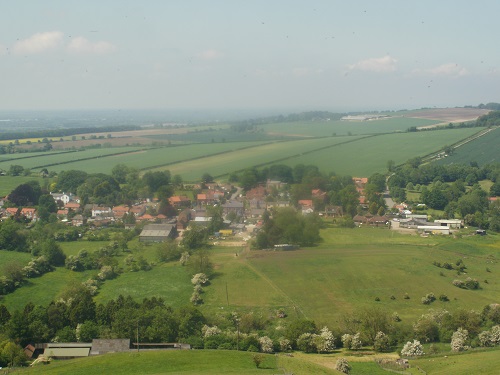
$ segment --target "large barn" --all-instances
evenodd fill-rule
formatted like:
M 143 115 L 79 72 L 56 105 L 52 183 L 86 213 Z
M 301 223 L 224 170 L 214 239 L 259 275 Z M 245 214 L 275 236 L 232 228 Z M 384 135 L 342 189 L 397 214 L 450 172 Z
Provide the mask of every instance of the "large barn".
M 139 242 L 162 242 L 176 237 L 177 232 L 175 226 L 170 224 L 150 224 L 145 226 L 139 236 Z

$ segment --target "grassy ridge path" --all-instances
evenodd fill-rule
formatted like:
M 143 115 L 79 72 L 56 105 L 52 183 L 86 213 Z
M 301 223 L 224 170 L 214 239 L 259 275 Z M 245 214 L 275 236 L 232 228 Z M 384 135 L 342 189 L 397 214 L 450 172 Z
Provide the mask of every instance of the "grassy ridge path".
M 290 303 L 290 305 L 296 313 L 298 318 L 300 315 L 306 319 L 310 319 L 308 317 L 296 302 L 267 276 L 253 266 L 249 260 L 251 258 L 250 249 L 247 245 L 240 254 L 240 261 L 245 265 L 263 280 L 272 288 L 287 299 Z

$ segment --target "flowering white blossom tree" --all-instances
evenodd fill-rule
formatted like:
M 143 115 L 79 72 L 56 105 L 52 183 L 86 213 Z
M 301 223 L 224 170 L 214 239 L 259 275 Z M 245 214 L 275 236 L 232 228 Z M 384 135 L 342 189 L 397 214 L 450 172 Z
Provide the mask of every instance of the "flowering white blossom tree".
M 273 351 L 273 343 L 271 339 L 267 336 L 264 336 L 259 338 L 260 348 L 261 346 L 261 351 L 265 353 L 272 353 Z
M 360 338 L 360 334 L 359 332 L 353 335 L 348 334 L 344 334 L 341 338 L 341 339 L 343 343 L 343 347 L 347 349 L 356 350 L 360 349 L 362 347 L 362 343 Z
M 320 333 L 315 341 L 316 341 L 317 351 L 320 352 L 327 352 L 331 351 L 336 348 L 335 347 L 335 338 L 333 334 L 328 328 L 329 327 L 325 326 L 321 329 Z
M 202 328 L 203 337 L 205 338 L 218 335 L 222 332 L 217 326 L 213 326 L 211 327 L 207 325 L 204 325 Z
M 412 357 L 421 356 L 425 354 L 423 350 L 423 347 L 420 342 L 421 341 L 415 340 L 411 343 L 410 341 L 406 343 L 401 351 L 401 355 L 407 357 Z
M 195 274 L 191 280 L 191 281 L 193 285 L 205 285 L 209 280 L 206 274 L 204 273 L 198 273 L 196 274 Z
M 466 342 L 468 338 L 468 331 L 462 328 L 459 328 L 458 330 L 454 332 L 451 338 L 451 350 L 456 352 L 465 351 L 469 349 L 469 348 L 466 344 Z
M 279 339 L 280 351 L 285 352 L 292 350 L 291 341 L 283 337 L 282 337 Z

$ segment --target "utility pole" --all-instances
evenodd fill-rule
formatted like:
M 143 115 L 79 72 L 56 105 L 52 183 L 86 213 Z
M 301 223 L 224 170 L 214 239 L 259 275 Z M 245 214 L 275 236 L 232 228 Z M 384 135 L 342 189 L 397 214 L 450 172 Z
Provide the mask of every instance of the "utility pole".
M 137 348 L 137 352 L 139 352 L 139 321 L 137 321 L 136 334 Z

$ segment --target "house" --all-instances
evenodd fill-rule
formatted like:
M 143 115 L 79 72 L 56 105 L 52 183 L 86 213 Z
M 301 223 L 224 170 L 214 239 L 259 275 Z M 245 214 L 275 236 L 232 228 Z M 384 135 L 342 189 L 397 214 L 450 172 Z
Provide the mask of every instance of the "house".
M 56 202 L 58 201 L 62 201 L 64 205 L 68 204 L 70 202 L 81 203 L 79 197 L 71 193 L 53 193 L 51 192 L 50 194 Z
M 7 217 L 15 216 L 19 214 L 19 215 L 31 220 L 36 220 L 37 218 L 37 213 L 35 208 L 30 208 L 26 207 L 20 208 L 10 207 L 12 208 L 7 208 L 5 211 Z
M 269 190 L 273 188 L 280 189 L 285 185 L 286 185 L 286 183 L 276 180 L 269 180 L 269 178 L 266 182 L 266 188 Z
M 142 204 L 138 205 L 136 205 L 132 206 L 129 210 L 129 213 L 132 213 L 136 218 L 142 216 L 146 211 L 146 206 Z
M 313 198 L 324 202 L 327 198 L 327 193 L 323 191 L 320 189 L 313 189 L 311 192 L 311 194 Z
M 80 226 L 84 225 L 86 220 L 85 219 L 83 216 L 84 215 L 78 214 L 80 215 L 76 215 L 72 218 L 71 222 L 73 226 Z
M 334 218 L 343 216 L 343 210 L 342 206 L 327 205 L 326 207 L 325 205 L 324 215 L 327 217 L 332 217 Z
M 263 186 L 258 186 L 254 188 L 253 188 L 246 192 L 246 198 L 249 200 L 255 199 L 259 200 L 263 200 L 266 196 L 267 195 L 267 191 L 265 187 Z
M 91 213 L 92 217 L 98 217 L 106 218 L 113 217 L 113 212 L 111 208 L 111 207 L 104 206 L 92 205 Z
M 189 207 L 191 204 L 191 200 L 186 196 L 173 196 L 168 199 L 171 206 L 175 207 L 173 208 Z
M 244 214 L 244 205 L 242 202 L 230 200 L 223 204 L 222 203 L 223 213 L 225 215 L 229 215 L 227 214 L 233 213 L 237 215 L 238 216 L 243 216 Z
M 147 224 L 143 229 L 139 236 L 139 242 L 161 242 L 165 241 L 169 239 L 174 239 L 177 233 L 175 226 L 170 224 Z
M 313 200 L 300 200 L 299 199 L 298 204 L 303 212 L 306 210 L 312 210 L 313 213 L 314 209 Z
M 80 211 L 80 203 L 74 202 L 68 202 L 68 203 L 64 205 L 64 208 L 69 210 L 70 209 L 76 212 L 79 211 Z
M 122 219 L 125 214 L 129 214 L 128 213 L 130 209 L 128 206 L 120 205 L 112 208 L 113 214 L 113 215 L 115 218 L 116 219 Z

